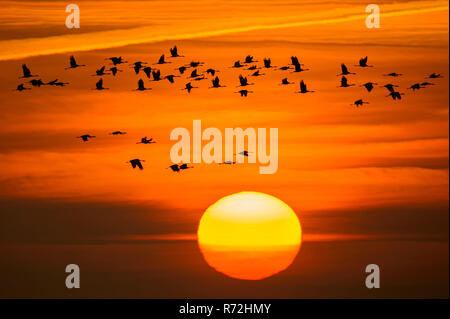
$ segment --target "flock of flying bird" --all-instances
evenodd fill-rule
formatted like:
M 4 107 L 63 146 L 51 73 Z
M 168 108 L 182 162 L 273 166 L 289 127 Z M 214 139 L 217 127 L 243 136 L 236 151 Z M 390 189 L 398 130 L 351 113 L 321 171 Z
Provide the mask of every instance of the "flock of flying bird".
M 209 88 L 220 88 L 227 87 L 220 83 L 220 79 L 216 74 L 221 71 L 209 67 L 203 72 L 199 73 L 199 67 L 204 66 L 204 62 L 192 61 L 175 69 L 179 75 L 174 74 L 162 75 L 160 69 L 150 66 L 147 62 L 137 61 L 129 65 L 138 76 L 142 72 L 150 80 L 156 82 L 166 80 L 175 84 L 175 78 L 185 76 L 188 81 L 183 89 L 189 93 L 198 87 L 191 84 L 198 81 L 207 80 L 210 74 L 212 84 Z M 242 63 L 239 59 L 230 68 L 250 71 L 249 77 L 257 77 L 265 75 L 260 69 L 273 69 L 295 73 L 310 71 L 293 55 L 290 64 L 280 67 L 273 66 L 270 58 L 264 58 L 262 66 L 258 66 L 253 56 L 247 55 Z M 103 76 L 108 75 L 116 76 L 122 70 L 118 68 L 119 65 L 129 63 L 120 56 L 107 58 L 112 65 L 107 69 L 103 66 L 92 74 L 101 78 L 95 83 L 95 90 L 107 90 L 103 83 Z M 45 83 L 33 73 L 24 63 L 22 67 L 23 74 L 20 78 L 26 79 L 33 78 L 28 81 L 32 87 L 39 87 L 45 85 L 64 87 L 70 83 L 56 79 Z M 247 97 L 249 93 L 254 93 L 246 88 L 255 84 L 249 82 L 248 77 L 240 74 L 237 94 L 243 97 Z M 341 73 L 336 75 L 341 77 L 339 88 L 346 88 L 356 85 L 349 82 L 347 76 L 357 74 L 349 71 L 347 66 L 342 62 L 341 67 Z M 401 100 L 404 94 L 396 90 L 398 85 L 389 83 L 382 86 L 389 92 L 387 96 L 395 100 Z M 435 84 L 427 81 L 412 84 L 408 89 L 415 91 Z M 87 65 L 78 64 L 74 56 L 70 56 L 68 69 L 76 69 Z M 175 164 L 168 167 L 175 172 L 191 168 L 186 164 Z M 300 85 L 300 90 L 296 92 L 302 94 L 315 93 L 309 89 L 302 79 Z M 142 159 L 133 159 L 128 162 L 134 168 L 143 169 Z M 368 64 L 368 56 L 360 59 L 357 67 L 365 68 L 374 66 Z M 138 81 L 136 91 L 152 90 L 146 86 L 141 77 Z M 379 84 L 372 82 L 368 82 L 360 85 L 370 92 Z M 178 53 L 178 49 L 175 45 L 170 51 L 170 58 L 184 57 Z M 163 54 L 155 64 L 160 65 L 171 63 Z M 144 137 L 137 144 L 151 144 L 156 142 L 151 138 Z M 370 103 L 359 98 L 351 104 L 357 107 Z M 25 87 L 26 83 L 22 83 L 17 86 L 16 91 L 30 90 L 30 87 Z M 85 142 L 96 136 L 86 134 L 78 137 Z M 441 74 L 432 73 L 425 79 L 435 79 L 442 78 Z M 296 82 L 290 82 L 286 76 L 281 81 L 279 85 L 290 85 Z M 403 75 L 393 72 L 382 76 L 395 78 Z M 126 134 L 126 132 L 116 131 L 110 135 L 119 135 Z M 238 155 L 249 156 L 248 151 L 242 151 Z M 231 161 L 226 161 L 221 164 L 236 164 Z

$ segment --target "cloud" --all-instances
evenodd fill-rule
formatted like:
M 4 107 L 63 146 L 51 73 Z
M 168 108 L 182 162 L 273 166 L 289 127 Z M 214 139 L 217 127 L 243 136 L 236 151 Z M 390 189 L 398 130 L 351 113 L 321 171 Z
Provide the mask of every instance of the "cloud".
M 274 21 L 267 23 L 265 19 L 257 18 L 245 25 L 241 25 L 241 20 L 237 18 L 233 24 L 217 19 L 212 27 L 210 22 L 194 24 L 188 24 L 184 23 L 183 28 L 184 32 L 180 32 L 176 24 L 163 27 L 147 26 L 132 28 L 65 35 L 58 35 L 40 38 L 13 39 L 0 42 L 0 60 L 6 60 L 21 59 L 34 56 L 57 54 L 69 52 L 86 51 L 127 46 L 138 44 L 160 42 L 172 40 L 181 40 L 207 38 L 245 32 L 271 30 L 338 23 L 366 19 L 366 13 L 361 13 L 361 8 L 357 6 L 352 10 L 340 10 L 344 13 L 326 12 L 321 16 L 313 18 L 301 16 L 295 22 L 291 16 L 290 21 Z M 440 2 L 431 4 L 423 3 L 414 8 L 409 4 L 392 6 L 386 5 L 383 14 L 383 18 L 448 10 L 448 5 L 442 5 L 446 2 Z

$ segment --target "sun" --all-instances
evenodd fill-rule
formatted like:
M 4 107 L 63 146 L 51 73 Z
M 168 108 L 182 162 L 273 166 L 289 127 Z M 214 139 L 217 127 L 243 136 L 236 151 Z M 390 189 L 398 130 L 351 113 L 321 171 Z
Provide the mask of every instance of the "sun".
M 233 278 L 252 280 L 257 280 L 269 277 L 287 268 L 294 260 L 300 248 L 302 233 L 300 223 L 294 211 L 282 201 L 272 196 L 257 192 L 239 192 L 222 198 L 208 208 L 203 215 L 200 221 L 197 234 L 199 247 L 207 263 L 217 271 Z

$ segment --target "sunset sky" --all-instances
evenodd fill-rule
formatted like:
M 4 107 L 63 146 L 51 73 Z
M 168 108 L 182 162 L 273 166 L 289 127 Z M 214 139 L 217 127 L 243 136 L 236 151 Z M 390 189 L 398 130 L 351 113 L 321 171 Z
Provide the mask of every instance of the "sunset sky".
M 448 297 L 449 109 L 449 37 L 448 1 L 376 1 L 381 10 L 381 29 L 368 29 L 365 24 L 367 1 L 252 0 L 176 1 L 76 1 L 81 11 L 81 29 L 66 29 L 66 1 L 4 1 L 0 10 L 0 220 L 0 297 L 74 297 L 211 298 Z M 243 281 L 224 276 L 207 266 L 196 243 L 196 231 L 203 212 L 221 197 L 242 191 L 253 191 L 271 194 L 288 204 L 298 216 L 303 230 L 303 244 L 291 267 L 273 277 L 258 281 Z M 180 126 L 192 130 L 192 120 L 201 120 L 203 128 L 279 128 L 279 168 L 275 175 L 259 175 L 259 164 L 220 165 L 214 164 L 194 164 L 194 168 L 177 174 L 170 171 L 171 130 Z M 176 68 L 193 60 L 205 62 L 200 71 L 215 67 L 225 88 L 210 90 L 210 80 L 198 81 L 190 95 L 182 89 L 187 81 L 185 74 L 171 85 L 168 81 L 152 82 L 123 63 L 117 76 L 103 76 L 105 91 L 94 90 L 97 77 L 91 76 L 113 56 L 123 56 L 127 62 L 145 61 L 165 74 L 178 74 Z M 251 78 L 253 92 L 245 99 L 236 94 L 239 74 L 250 75 L 250 71 L 230 68 L 237 59 L 242 61 L 249 54 L 261 63 L 268 56 L 276 67 L 289 65 L 291 56 L 297 56 L 309 71 L 299 73 L 263 68 L 264 76 Z M 16 91 L 23 62 L 45 82 L 56 79 L 71 83 L 64 87 L 44 86 L 21 92 Z M 70 263 L 81 265 L 82 289 L 66 290 L 64 267 Z M 364 286 L 366 264 L 379 264 L 383 289 L 369 290 Z M 341 62 L 358 74 L 347 76 L 353 87 L 338 88 Z M 152 65 L 175 44 L 183 58 L 168 59 L 172 64 Z M 383 84 L 398 84 L 403 100 L 393 102 Z M 134 170 L 126 162 L 134 158 L 145 159 L 144 170 Z M 87 67 L 66 70 L 70 54 Z M 436 84 L 414 92 L 406 87 L 428 80 Z M 315 94 L 296 94 L 302 79 Z M 368 56 L 371 69 L 355 67 L 361 57 Z M 368 81 L 379 83 L 370 94 L 359 86 Z M 143 136 L 153 137 L 158 143 L 149 145 L 136 144 Z M 152 91 L 135 92 L 140 77 Z M 75 137 L 88 133 L 97 137 L 85 143 Z M 360 98 L 371 103 L 359 108 L 349 105 Z M 435 80 L 424 79 L 434 71 L 444 76 Z M 279 86 L 285 76 L 296 85 Z M 128 134 L 116 137 L 108 134 L 119 129 Z M 404 74 L 396 78 L 382 76 L 391 72 Z

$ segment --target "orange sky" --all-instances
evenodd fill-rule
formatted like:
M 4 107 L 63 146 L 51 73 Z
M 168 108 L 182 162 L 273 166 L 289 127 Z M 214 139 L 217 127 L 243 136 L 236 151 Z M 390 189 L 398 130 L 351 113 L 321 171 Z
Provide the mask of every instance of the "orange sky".
M 15 244 L 25 245 L 10 257 L 22 264 L 34 244 L 58 245 L 65 243 L 80 245 L 97 241 L 116 243 L 134 236 L 181 236 L 168 246 L 161 237 L 146 240 L 155 255 L 167 248 L 168 258 L 160 257 L 168 276 L 185 272 L 174 267 L 175 255 L 169 255 L 190 242 L 204 210 L 221 197 L 244 190 L 263 192 L 276 196 L 292 207 L 300 219 L 305 236 L 315 243 L 318 236 L 331 246 L 345 238 L 343 252 L 357 254 L 365 238 L 385 238 L 370 244 L 369 251 L 406 237 L 420 242 L 416 252 L 409 240 L 405 242 L 407 258 L 422 260 L 428 250 L 435 250 L 437 269 L 418 263 L 414 271 L 427 270 L 430 279 L 411 290 L 419 296 L 424 286 L 434 287 L 437 297 L 446 289 L 440 283 L 446 278 L 448 295 L 448 145 L 448 1 L 379 1 L 382 12 L 380 29 L 366 29 L 364 5 L 361 1 L 232 1 L 78 1 L 81 11 L 81 29 L 72 31 L 65 28 L 65 2 L 6 1 L 0 15 L 0 97 L 2 104 L 0 122 L 0 199 L 3 207 L 1 249 L 10 254 Z M 201 119 L 203 128 L 279 127 L 279 169 L 275 175 L 258 175 L 258 163 L 235 166 L 196 164 L 194 169 L 176 175 L 169 170 L 170 131 L 178 126 L 192 130 L 193 119 Z M 162 74 L 176 73 L 175 68 L 192 60 L 206 62 L 200 70 L 214 67 L 226 88 L 209 91 L 210 80 L 196 83 L 200 88 L 189 94 L 182 90 L 187 79 L 175 78 L 176 83 L 145 81 L 152 91 L 134 92 L 138 78 L 126 65 L 116 78 L 104 76 L 106 91 L 96 92 L 94 70 L 108 63 L 104 58 L 122 55 L 130 62 L 141 60 L 153 63 L 175 43 L 184 57 L 160 67 Z M 275 66 L 287 65 L 294 54 L 311 70 L 300 74 L 264 69 L 265 76 L 252 79 L 254 93 L 245 99 L 235 93 L 239 75 L 251 72 L 228 68 L 238 59 L 243 60 L 248 53 L 260 60 L 270 56 Z M 64 88 L 46 87 L 16 93 L 23 62 L 45 82 L 57 78 L 71 83 Z M 386 89 L 378 87 L 368 94 L 359 85 L 368 81 L 399 84 L 405 95 L 400 102 L 387 98 Z M 306 241 L 295 263 L 339 262 L 343 256 L 333 252 L 325 262 L 317 251 L 309 255 Z M 415 92 L 405 89 L 433 72 L 442 73 L 444 78 L 433 81 L 437 84 Z M 358 85 L 346 89 L 338 88 L 341 62 L 358 74 L 349 76 L 350 82 Z M 203 261 L 196 251 L 184 268 L 206 280 L 198 269 Z M 133 170 L 125 162 L 133 158 L 146 158 L 144 171 Z M 92 245 L 75 253 L 84 261 L 90 249 L 100 250 L 108 264 L 108 252 Z M 178 289 L 174 286 L 166 295 L 184 297 L 184 292 L 202 296 L 200 291 Z M 72 53 L 85 68 L 64 70 Z M 315 93 L 304 95 L 294 94 L 303 79 Z M 353 66 L 365 55 L 375 67 L 362 69 Z M 387 296 L 408 292 L 400 279 Z M 159 143 L 150 145 L 136 145 L 142 136 L 154 137 Z M 390 254 L 377 257 L 396 266 L 401 262 Z M 274 282 L 291 291 L 290 297 L 309 296 L 291 290 L 286 282 Z M 85 144 L 74 137 L 87 133 L 96 137 Z M 371 102 L 358 109 L 349 104 L 360 98 Z M 324 289 L 312 284 L 311 296 L 320 296 Z M 295 82 L 293 86 L 278 86 L 284 76 Z M 42 271 L 48 274 L 53 261 L 43 260 Z M 381 76 L 394 71 L 405 75 L 395 79 Z M 46 246 L 53 259 L 64 252 Z M 107 134 L 116 130 L 127 131 L 127 135 L 114 137 Z M 66 296 L 55 288 L 48 295 Z M 158 297 L 152 290 L 141 296 Z M 0 266 L 11 271 L 12 262 Z M 128 247 L 117 250 L 127 256 Z M 218 279 L 232 296 L 226 282 Z M 39 292 L 27 291 L 28 295 L 39 296 Z M 103 296 L 93 290 L 88 296 Z M 318 270 L 308 278 L 320 275 Z

